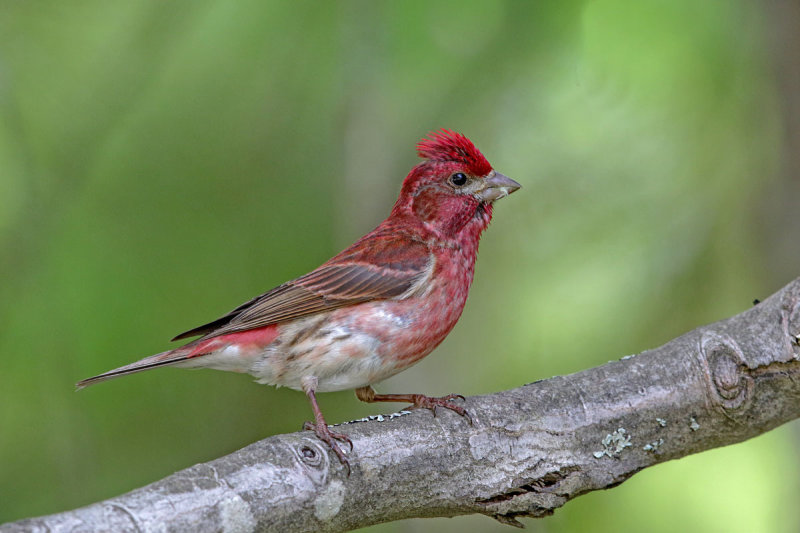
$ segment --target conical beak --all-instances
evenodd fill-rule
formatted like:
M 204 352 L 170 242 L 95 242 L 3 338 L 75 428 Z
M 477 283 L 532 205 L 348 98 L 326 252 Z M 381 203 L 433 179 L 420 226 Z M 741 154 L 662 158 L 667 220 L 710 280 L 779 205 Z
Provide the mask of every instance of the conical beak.
M 482 200 L 486 202 L 492 202 L 509 195 L 520 188 L 520 184 L 504 175 L 496 172 L 494 172 L 483 180 L 484 188 L 477 192 L 477 196 Z

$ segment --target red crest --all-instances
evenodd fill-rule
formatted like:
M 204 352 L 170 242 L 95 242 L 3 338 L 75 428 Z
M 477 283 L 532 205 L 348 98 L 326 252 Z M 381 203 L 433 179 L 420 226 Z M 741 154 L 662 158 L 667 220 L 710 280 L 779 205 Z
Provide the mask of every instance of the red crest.
M 472 175 L 479 176 L 484 176 L 492 170 L 491 166 L 483 155 L 465 135 L 445 129 L 432 132 L 417 144 L 417 153 L 421 158 L 433 161 L 454 162 L 459 162 L 464 164 Z

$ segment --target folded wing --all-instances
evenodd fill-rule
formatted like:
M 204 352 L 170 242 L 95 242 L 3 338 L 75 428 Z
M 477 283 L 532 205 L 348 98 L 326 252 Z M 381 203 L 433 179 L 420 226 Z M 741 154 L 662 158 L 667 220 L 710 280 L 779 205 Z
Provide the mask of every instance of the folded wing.
M 411 291 L 430 271 L 433 260 L 428 245 L 403 234 L 392 235 L 380 232 L 373 232 L 312 272 L 275 288 L 241 305 L 219 319 L 180 334 L 174 340 L 200 335 L 210 337 L 257 328 L 347 306 L 374 300 L 397 298 Z

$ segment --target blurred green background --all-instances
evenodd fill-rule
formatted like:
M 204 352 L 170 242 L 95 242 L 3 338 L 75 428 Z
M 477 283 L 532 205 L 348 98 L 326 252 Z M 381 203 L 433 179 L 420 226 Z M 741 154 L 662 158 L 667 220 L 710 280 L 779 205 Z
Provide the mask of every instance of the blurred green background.
M 473 291 L 461 322 L 434 355 L 379 387 L 380 391 L 481 394 L 583 369 L 661 344 L 686 331 L 742 311 L 800 274 L 797 168 L 799 18 L 795 1 L 397 1 L 300 2 L 197 0 L 4 2 L 0 3 L 0 405 L 0 522 L 66 510 L 125 492 L 275 433 L 296 431 L 311 412 L 303 394 L 256 385 L 248 376 L 209 371 L 158 370 L 75 393 L 73 382 L 165 349 L 172 335 L 217 317 L 247 299 L 318 265 L 378 223 L 389 212 L 406 172 L 417 162 L 413 145 L 430 130 L 444 126 L 468 134 L 497 169 L 523 183 L 524 189 L 500 203 L 482 245 Z M 648 469 L 612 491 L 582 496 L 547 519 L 526 521 L 530 531 L 787 532 L 800 530 L 798 424 L 790 424 L 752 441 Z M 451 519 L 411 520 L 369 528 L 376 532 L 508 530 L 481 516 Z M 331 423 L 393 409 L 359 403 L 350 391 L 321 395 L 321 405 Z

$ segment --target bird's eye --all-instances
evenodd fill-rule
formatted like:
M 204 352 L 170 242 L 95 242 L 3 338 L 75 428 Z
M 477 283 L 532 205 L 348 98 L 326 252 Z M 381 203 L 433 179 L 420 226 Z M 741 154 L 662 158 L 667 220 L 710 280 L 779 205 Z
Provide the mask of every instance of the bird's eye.
M 467 181 L 467 176 L 463 173 L 459 172 L 453 174 L 450 178 L 451 183 L 456 186 L 463 186 Z

